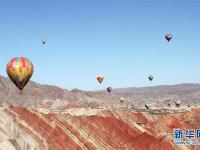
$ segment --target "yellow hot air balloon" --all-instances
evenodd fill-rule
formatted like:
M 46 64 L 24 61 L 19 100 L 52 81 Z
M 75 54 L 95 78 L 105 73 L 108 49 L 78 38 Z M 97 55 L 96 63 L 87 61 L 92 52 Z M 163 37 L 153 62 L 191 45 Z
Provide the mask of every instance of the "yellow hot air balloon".
M 6 70 L 9 77 L 17 87 L 20 91 L 20 95 L 22 95 L 22 91 L 23 89 L 30 79 L 33 73 L 33 66 L 32 62 L 28 59 L 23 57 L 17 57 L 12 59 L 8 62 Z

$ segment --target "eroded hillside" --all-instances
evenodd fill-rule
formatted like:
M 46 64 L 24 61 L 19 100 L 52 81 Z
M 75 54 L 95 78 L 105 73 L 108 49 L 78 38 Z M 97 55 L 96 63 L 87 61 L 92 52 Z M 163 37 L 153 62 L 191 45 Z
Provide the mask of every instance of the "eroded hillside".
M 178 147 L 173 144 L 173 128 L 188 129 L 195 129 L 199 128 L 200 120 L 199 114 L 200 110 L 199 108 L 193 108 L 189 111 L 178 113 L 168 113 L 152 114 L 148 112 L 143 112 L 129 111 L 126 109 L 117 109 L 113 108 L 109 109 L 75 108 L 59 111 L 59 110 L 52 112 L 50 110 L 42 108 L 40 109 L 35 109 L 11 106 L 7 108 L 2 108 L 0 112 L 0 132 L 1 136 L 0 147 L 2 149 L 6 147 L 10 150 L 14 149 L 31 150 L 76 150 L 80 149 L 91 150 L 97 149 L 98 150 L 135 150 L 167 150 L 180 149 L 191 150 L 198 149 L 198 146 L 182 146 Z

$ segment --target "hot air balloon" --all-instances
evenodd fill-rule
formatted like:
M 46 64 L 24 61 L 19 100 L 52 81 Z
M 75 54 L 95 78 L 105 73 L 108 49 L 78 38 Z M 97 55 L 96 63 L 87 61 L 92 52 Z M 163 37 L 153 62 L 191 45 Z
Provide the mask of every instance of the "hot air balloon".
M 112 89 L 111 87 L 108 87 L 107 90 L 109 93 L 113 90 Z
M 170 34 L 166 34 L 165 37 L 168 42 L 172 39 L 172 35 Z
M 149 77 L 148 75 L 148 79 L 150 80 L 150 83 L 153 79 L 153 76 L 151 75 Z
M 23 57 L 17 57 L 12 59 L 8 62 L 6 70 L 9 77 L 17 87 L 20 91 L 20 95 L 22 95 L 22 91 L 23 89 L 30 79 L 33 73 L 33 66 L 32 62 L 28 59 Z
M 145 108 L 148 110 L 150 107 L 148 104 L 145 104 Z
M 97 79 L 100 84 L 103 82 L 104 78 L 104 76 L 103 75 L 99 75 L 98 77 L 97 75 Z
M 45 40 L 42 40 L 42 43 L 43 45 L 47 43 L 46 42 Z
M 175 100 L 175 105 L 178 107 L 180 107 L 181 103 L 180 99 L 179 101 L 178 99 L 176 102 Z
M 124 97 L 120 97 L 120 101 L 122 104 L 125 100 L 125 98 Z

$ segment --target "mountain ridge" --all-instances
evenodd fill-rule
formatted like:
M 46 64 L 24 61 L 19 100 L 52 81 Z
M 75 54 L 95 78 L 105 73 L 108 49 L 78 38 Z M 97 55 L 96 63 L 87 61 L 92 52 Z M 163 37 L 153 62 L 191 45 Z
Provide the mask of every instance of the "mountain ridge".
M 171 85 L 163 85 L 143 87 L 135 87 L 119 88 L 113 89 L 111 93 L 109 93 L 105 90 L 91 91 L 84 91 L 76 88 L 71 90 L 61 88 L 57 86 L 37 83 L 38 82 L 31 81 L 27 84 L 23 91 L 23 96 L 19 95 L 19 91 L 15 85 L 6 77 L 0 76 L 0 100 L 1 98 L 0 104 L 6 103 L 7 104 L 27 106 L 36 106 L 43 103 L 46 100 L 54 101 L 58 99 L 69 102 L 74 101 L 88 102 L 89 103 L 119 104 L 118 98 L 122 96 L 126 98 L 126 102 L 151 102 L 155 102 L 155 101 L 163 103 L 167 100 L 171 100 L 180 99 L 186 103 L 193 103 L 195 104 L 200 102 L 199 96 L 200 96 L 200 83 L 187 83 Z

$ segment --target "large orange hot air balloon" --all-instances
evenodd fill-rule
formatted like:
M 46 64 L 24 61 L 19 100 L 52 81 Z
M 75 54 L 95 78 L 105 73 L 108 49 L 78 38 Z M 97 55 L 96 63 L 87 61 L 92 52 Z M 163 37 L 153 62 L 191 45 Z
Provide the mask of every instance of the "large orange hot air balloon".
M 22 95 L 22 91 L 23 89 L 30 79 L 33 73 L 33 66 L 32 62 L 28 59 L 23 57 L 17 57 L 12 59 L 8 62 L 6 70 L 9 77 L 17 87 L 20 91 L 20 95 Z
M 103 83 L 104 77 L 103 75 L 99 75 L 98 77 L 97 75 L 97 79 L 101 85 L 102 81 Z

